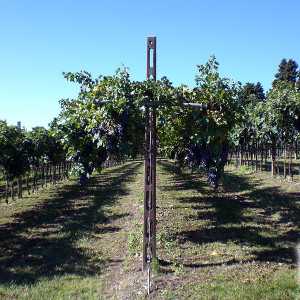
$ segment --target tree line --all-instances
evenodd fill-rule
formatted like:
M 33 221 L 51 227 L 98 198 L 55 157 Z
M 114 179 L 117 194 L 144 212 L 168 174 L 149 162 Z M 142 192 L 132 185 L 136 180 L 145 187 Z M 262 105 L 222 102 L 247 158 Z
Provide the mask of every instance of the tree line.
M 9 126 L 6 121 L 0 121 L 0 173 L 1 177 L 0 180 L 5 182 L 5 201 L 8 202 L 9 188 L 11 197 L 14 200 L 14 184 L 17 180 L 17 196 L 22 199 L 22 188 L 23 184 L 22 179 L 26 180 L 26 187 L 28 194 L 38 188 L 38 180 L 40 179 L 42 187 L 47 186 L 50 182 L 54 185 L 57 179 L 63 179 L 68 176 L 68 171 L 70 167 L 67 161 L 66 152 L 59 139 L 51 135 L 49 131 L 43 127 L 36 127 L 28 132 L 22 130 L 17 126 Z
M 279 65 L 278 72 L 275 76 L 271 89 L 265 94 L 260 83 L 247 83 L 241 88 L 237 98 L 238 106 L 238 120 L 234 128 L 231 133 L 231 148 L 239 161 L 239 165 L 251 161 L 252 166 L 254 164 L 256 169 L 267 169 L 267 158 L 271 159 L 270 170 L 272 175 L 279 174 L 281 167 L 282 171 L 281 173 L 285 178 L 288 174 L 293 176 L 291 169 L 291 160 L 299 158 L 300 106 L 300 71 L 297 71 L 298 65 L 293 59 L 287 60 L 283 59 Z

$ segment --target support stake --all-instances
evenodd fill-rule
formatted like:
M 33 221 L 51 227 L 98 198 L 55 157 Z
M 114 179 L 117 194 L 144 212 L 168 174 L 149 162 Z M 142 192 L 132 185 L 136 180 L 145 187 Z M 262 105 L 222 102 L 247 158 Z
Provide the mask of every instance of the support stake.
M 143 270 L 147 269 L 148 281 L 148 296 L 150 293 L 150 287 L 151 263 L 153 258 L 156 258 L 156 110 L 155 106 L 149 105 L 145 105 L 145 142 L 144 149 L 145 153 L 144 192 L 144 211 L 143 234 L 143 260 L 142 264 Z M 156 80 L 156 37 L 147 37 L 147 79 L 151 79 Z

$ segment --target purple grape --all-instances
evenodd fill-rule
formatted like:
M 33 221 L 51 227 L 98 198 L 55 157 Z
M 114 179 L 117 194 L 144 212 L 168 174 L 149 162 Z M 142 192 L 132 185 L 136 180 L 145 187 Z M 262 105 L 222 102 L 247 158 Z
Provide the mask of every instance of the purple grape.
M 221 160 L 219 165 L 222 170 L 226 164 L 228 157 L 229 147 L 230 146 L 226 144 L 225 146 L 224 144 L 221 155 Z
M 92 134 L 95 134 L 99 132 L 99 128 L 95 126 L 92 128 Z
M 117 138 L 113 135 L 107 135 L 106 146 L 106 150 L 108 154 L 113 155 L 117 155 L 119 151 L 118 146 L 118 142 Z
M 78 154 L 72 154 L 71 157 L 72 163 L 73 163 L 77 162 L 79 157 Z
M 189 166 L 192 167 L 194 165 L 199 165 L 200 163 L 200 159 L 201 159 L 199 147 L 197 145 L 194 145 L 190 146 L 187 154 L 188 158 L 187 159 Z
M 217 188 L 218 188 L 218 181 L 220 177 L 219 173 L 215 172 L 208 171 L 207 174 L 207 175 L 212 187 Z
M 114 135 L 120 139 L 125 139 L 127 136 L 126 128 L 121 124 L 117 124 L 116 128 L 114 132 Z
M 102 137 L 103 136 L 108 135 L 108 131 L 105 125 L 104 124 L 102 125 L 101 126 L 99 130 L 99 136 Z
M 210 161 L 212 157 L 212 154 L 210 150 L 204 149 L 200 151 L 201 157 L 201 161 L 203 165 L 205 168 L 209 168 Z

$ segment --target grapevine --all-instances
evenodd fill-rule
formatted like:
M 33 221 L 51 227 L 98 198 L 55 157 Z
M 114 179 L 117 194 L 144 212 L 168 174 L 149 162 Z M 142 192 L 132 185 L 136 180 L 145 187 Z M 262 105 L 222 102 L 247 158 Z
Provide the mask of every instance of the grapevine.
M 217 187 L 226 162 L 228 150 L 224 152 L 224 148 L 228 143 L 227 136 L 235 121 L 234 110 L 234 98 L 236 94 L 237 85 L 225 78 L 220 78 L 218 72 L 218 64 L 213 56 L 205 66 L 198 66 L 199 75 L 196 76 L 196 87 L 190 90 L 185 84 L 175 88 L 165 76 L 159 81 L 148 80 L 141 82 L 132 82 L 127 68 L 118 69 L 114 76 L 106 76 L 102 75 L 93 81 L 89 73 L 83 71 L 79 73 L 63 73 L 69 81 L 75 81 L 81 85 L 78 99 L 61 99 L 62 112 L 52 125 L 54 134 L 59 132 L 68 143 L 68 152 L 74 165 L 74 171 L 80 175 L 83 184 L 93 171 L 101 171 L 101 164 L 107 159 L 111 158 L 119 160 L 125 157 L 135 157 L 143 153 L 143 148 L 145 121 L 145 113 L 144 104 L 150 101 L 158 104 L 156 111 L 158 128 L 157 137 L 158 152 L 177 159 L 181 166 L 199 167 L 201 163 L 205 168 L 212 186 Z M 182 103 L 186 101 L 193 103 L 210 103 L 210 109 L 206 110 L 182 107 Z

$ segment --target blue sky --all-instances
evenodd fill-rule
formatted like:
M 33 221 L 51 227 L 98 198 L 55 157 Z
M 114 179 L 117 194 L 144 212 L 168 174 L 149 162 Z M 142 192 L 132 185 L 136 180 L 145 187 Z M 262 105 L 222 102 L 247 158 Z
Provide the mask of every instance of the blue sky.
M 177 86 L 183 83 L 193 88 L 197 69 L 196 65 L 205 64 L 212 54 L 216 56 L 221 76 L 243 82 L 261 82 L 266 93 L 270 87 L 282 58 L 293 59 L 300 65 L 300 45 L 299 18 L 300 0 L 271 1 L 267 0 L 240 1 L 233 0 L 201 1 L 153 0 L 115 1 L 87 0 L 83 1 L 55 0 L 50 1 L 34 0 L 0 0 L 0 120 L 7 120 L 9 125 L 16 125 L 18 120 L 29 130 L 35 126 L 46 126 L 60 113 L 59 100 L 63 98 L 76 98 L 79 91 L 79 84 L 67 82 L 62 76 L 62 72 L 74 72 L 85 70 L 97 78 L 100 74 L 113 75 L 116 69 L 123 64 L 130 68 L 131 79 L 142 81 L 146 76 L 146 44 L 147 36 L 157 36 L 157 79 L 166 76 Z

